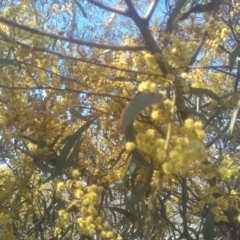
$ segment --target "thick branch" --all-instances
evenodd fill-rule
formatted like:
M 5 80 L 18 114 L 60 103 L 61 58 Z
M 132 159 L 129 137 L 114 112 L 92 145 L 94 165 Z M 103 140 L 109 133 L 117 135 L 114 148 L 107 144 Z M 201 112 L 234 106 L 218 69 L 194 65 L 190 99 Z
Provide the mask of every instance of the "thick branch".
M 128 12 L 127 11 L 122 9 L 118 7 L 116 7 L 110 6 L 104 3 L 97 0 L 89 0 L 87 1 L 98 7 L 104 9 L 108 11 L 117 13 L 121 15 L 128 16 L 129 16 Z
M 163 75 L 167 75 L 169 72 L 169 67 L 163 55 L 161 50 L 155 40 L 148 26 L 148 22 L 145 18 L 141 18 L 138 14 L 131 1 L 132 0 L 125 0 L 126 3 L 129 9 L 129 13 L 131 18 L 137 26 L 139 29 L 142 35 L 149 50 L 152 54 L 154 54 L 158 53 L 159 55 L 158 59 L 157 57 L 157 62 L 159 67 L 163 73 Z
M 35 34 L 48 37 L 55 39 L 69 42 L 81 45 L 98 48 L 103 49 L 110 49 L 116 51 L 131 51 L 146 50 L 149 49 L 145 46 L 117 46 L 101 44 L 96 43 L 88 41 L 81 40 L 65 37 L 61 35 L 53 34 L 45 32 L 32 28 L 28 27 L 24 25 L 21 25 L 12 21 L 10 21 L 4 18 L 0 17 L 0 22 L 4 23 L 4 24 L 18 28 L 33 33 L 31 34 Z

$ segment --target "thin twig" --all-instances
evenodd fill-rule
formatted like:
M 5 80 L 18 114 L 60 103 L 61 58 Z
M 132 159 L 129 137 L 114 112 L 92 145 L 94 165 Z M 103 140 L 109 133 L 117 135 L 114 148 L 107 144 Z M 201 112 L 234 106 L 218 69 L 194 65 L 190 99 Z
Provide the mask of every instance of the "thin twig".
M 89 0 L 87 1 L 98 7 L 106 10 L 112 12 L 122 15 L 127 16 L 129 16 L 129 13 L 127 11 L 115 6 L 116 7 L 111 6 L 97 0 Z
M 0 88 L 15 90 L 51 90 L 63 92 L 73 92 L 82 94 L 98 96 L 103 96 L 113 98 L 118 98 L 126 100 L 131 100 L 130 98 L 124 97 L 118 95 L 114 95 L 105 93 L 98 93 L 83 91 L 76 90 L 72 89 L 64 88 L 65 89 L 50 87 L 45 87 L 41 86 L 33 87 L 24 87 L 20 86 L 16 87 L 17 86 L 12 87 L 10 86 L 0 85 Z
M 147 50 L 147 47 L 145 46 L 116 46 L 110 45 L 100 44 L 93 42 L 82 40 L 65 37 L 61 35 L 54 34 L 45 32 L 23 25 L 21 25 L 17 23 L 6 19 L 2 17 L 0 17 L 0 22 L 4 23 L 4 24 L 18 28 L 32 33 L 33 34 L 35 34 L 52 38 L 53 39 L 55 39 L 69 42 L 74 43 L 79 45 L 83 45 L 87 46 L 92 47 L 103 49 L 110 49 L 116 51 L 132 51 Z

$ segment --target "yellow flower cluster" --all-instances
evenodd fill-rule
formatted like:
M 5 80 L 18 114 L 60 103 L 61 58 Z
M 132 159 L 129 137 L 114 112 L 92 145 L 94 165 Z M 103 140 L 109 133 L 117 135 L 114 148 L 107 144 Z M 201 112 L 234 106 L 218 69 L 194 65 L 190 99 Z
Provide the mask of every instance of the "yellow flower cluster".
M 136 146 L 134 142 L 127 142 L 125 145 L 125 149 L 129 152 L 131 152 Z
M 174 146 L 172 150 L 169 153 L 169 161 L 163 164 L 163 171 L 167 174 L 175 173 L 174 174 L 180 173 L 183 175 L 187 174 L 190 170 L 194 172 L 198 171 L 201 163 L 206 160 L 207 155 L 206 154 L 206 150 L 201 142 L 205 137 L 205 133 L 202 129 L 202 122 L 195 122 L 191 119 L 187 119 L 184 124 L 184 125 L 181 129 L 182 136 L 175 138 L 172 142 Z
M 222 43 L 226 42 L 227 36 L 228 32 L 229 34 L 229 29 L 228 29 L 223 25 L 219 22 L 215 21 L 210 21 L 210 22 L 206 24 L 205 28 L 205 32 L 206 30 L 208 34 L 208 38 L 206 41 L 206 45 L 208 45 L 212 48 L 216 48 L 215 49 Z
M 12 219 L 10 215 L 9 214 L 1 213 L 0 214 L 0 225 L 11 224 L 12 223 Z
M 155 92 L 157 88 L 156 83 L 150 82 L 152 81 L 146 80 L 148 81 L 144 81 L 139 84 L 138 88 L 139 92 L 149 91 L 150 92 Z
M 140 151 L 144 153 L 147 158 L 148 159 L 152 158 L 154 162 L 155 165 L 159 165 L 159 163 L 161 163 L 165 161 L 167 154 L 166 156 L 166 152 L 164 149 L 165 144 L 165 140 L 156 136 L 156 134 L 155 130 L 151 129 L 149 129 L 145 132 L 142 132 L 137 134 L 136 136 L 136 140 L 137 146 Z
M 151 118 L 155 121 L 161 121 L 161 123 L 169 123 L 171 117 L 176 111 L 176 107 L 173 102 L 169 99 L 165 99 L 163 102 L 164 108 L 162 107 L 161 109 L 159 106 L 155 105 L 152 106 L 153 111 L 152 109 Z M 162 94 L 164 99 L 164 94 Z
M 71 186 L 75 188 L 73 195 L 74 199 L 70 202 L 66 210 L 60 210 L 58 213 L 59 217 L 57 225 L 58 229 L 56 234 L 60 234 L 63 227 L 70 221 L 70 216 L 69 212 L 73 211 L 77 208 L 80 213 L 80 217 L 75 220 L 75 224 L 79 226 L 81 234 L 90 235 L 88 236 L 93 236 L 97 235 L 101 239 L 121 240 L 122 238 L 116 235 L 115 229 L 110 229 L 110 226 L 107 220 L 102 217 L 99 213 L 99 205 L 101 196 L 103 191 L 103 187 L 98 186 L 94 184 L 89 186 L 84 186 L 83 182 L 78 180 L 67 180 L 67 183 L 59 182 L 57 186 L 59 192 L 63 192 L 63 190 Z M 76 169 L 72 171 L 72 175 L 76 177 L 80 174 Z
M 12 221 L 13 221 L 10 215 L 6 213 L 0 213 L 0 226 L 1 230 L 0 233 L 0 238 L 3 239 L 7 239 L 14 240 L 15 238 L 14 234 L 12 230 Z

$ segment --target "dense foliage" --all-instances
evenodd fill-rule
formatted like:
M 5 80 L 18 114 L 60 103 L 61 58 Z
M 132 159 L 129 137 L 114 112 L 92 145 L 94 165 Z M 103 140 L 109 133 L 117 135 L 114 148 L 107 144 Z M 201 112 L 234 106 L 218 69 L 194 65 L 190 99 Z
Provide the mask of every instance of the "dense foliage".
M 96 0 L 24 0 L 18 1 L 2 0 L 0 4 L 0 92 L 0 155 L 0 239 L 109 239 L 113 240 L 130 239 L 240 239 L 240 165 L 238 112 L 240 105 L 238 84 L 240 77 L 240 24 L 240 6 L 237 1 L 223 0 L 202 1 L 180 0 L 141 1 L 133 0 L 102 1 Z

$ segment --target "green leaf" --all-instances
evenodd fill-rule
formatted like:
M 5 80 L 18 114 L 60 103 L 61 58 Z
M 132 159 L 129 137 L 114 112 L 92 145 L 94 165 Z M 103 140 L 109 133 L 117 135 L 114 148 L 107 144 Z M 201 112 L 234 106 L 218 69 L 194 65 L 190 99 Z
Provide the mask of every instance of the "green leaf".
M 153 165 L 145 160 L 141 154 L 140 154 L 138 150 L 134 149 L 136 150 L 133 150 L 132 155 L 135 159 L 136 157 L 137 162 L 144 167 L 150 169 L 155 169 Z
M 238 44 L 234 50 L 232 52 L 229 59 L 230 63 L 230 67 L 233 67 L 237 57 L 240 55 L 240 43 L 238 43 Z
M 219 117 L 221 113 L 221 109 L 219 107 L 215 107 L 215 111 L 214 112 L 209 118 L 206 122 L 204 126 L 205 129 L 211 122 L 217 132 L 220 133 L 219 129 L 220 128 L 215 125 L 217 124 L 214 124 L 214 121 L 217 121 L 221 127 L 222 123 L 221 120 L 217 119 L 219 120 L 214 120 L 215 118 L 219 118 Z
M 194 109 L 190 108 L 186 108 L 187 112 L 188 113 L 193 115 L 199 118 L 204 121 L 207 121 L 207 118 L 202 114 L 198 112 Z
M 72 158 L 77 157 L 73 155 L 76 155 L 77 150 L 74 148 L 75 149 L 74 154 L 70 154 L 69 159 L 68 156 L 71 150 L 75 144 L 81 136 L 84 131 L 87 130 L 96 119 L 96 118 L 93 119 L 86 123 L 70 137 L 65 145 L 62 150 L 58 158 L 55 170 L 56 170 L 56 172 L 60 174 L 71 156 L 70 163 L 72 159 Z
M 12 59 L 8 59 L 0 58 L 0 65 L 14 65 L 19 66 L 19 64 L 18 64 Z
M 87 18 L 87 15 L 84 9 L 80 3 L 76 0 L 73 0 L 78 7 L 85 18 Z
M 136 191 L 138 192 L 136 194 L 132 194 L 132 195 L 128 201 L 129 206 L 131 204 L 133 204 L 139 201 L 146 192 L 148 190 L 151 180 L 152 180 L 153 170 L 151 170 L 153 169 L 149 170 L 149 173 L 146 181 L 144 185 L 140 191 Z
M 227 129 L 227 133 L 228 139 L 232 134 L 233 130 L 236 120 L 237 116 L 240 106 L 240 98 L 236 106 L 233 111 L 232 117 L 231 118 L 228 130 Z
M 116 182 L 110 185 L 113 186 L 111 187 L 122 184 L 125 182 L 131 177 L 137 166 L 137 160 L 132 154 L 132 157 L 128 167 L 125 174 L 121 179 Z
M 215 224 L 214 215 L 211 209 L 210 209 L 207 215 L 206 220 L 203 227 L 204 229 L 203 231 L 204 239 L 210 240 L 214 240 L 214 228 Z
M 205 95 L 213 99 L 219 103 L 221 103 L 221 98 L 216 94 L 212 91 L 208 89 L 202 88 L 193 88 L 191 87 L 188 93 L 190 93 L 199 97 L 202 98 L 203 95 Z
M 76 117 L 82 120 L 87 121 L 85 120 L 89 117 L 87 116 L 85 116 L 81 114 L 73 108 L 69 110 L 70 113 Z
M 166 31 L 169 32 L 173 31 L 172 30 L 172 25 L 177 16 L 181 10 L 184 6 L 189 0 L 178 0 L 175 7 L 171 13 L 169 19 L 167 23 Z
M 42 139 L 40 139 L 37 144 L 37 148 L 39 149 L 43 148 L 47 146 L 47 142 Z
M 147 107 L 153 104 L 163 104 L 161 95 L 158 93 L 143 93 L 134 97 L 127 107 L 126 107 L 122 113 L 122 115 L 120 121 L 120 127 L 124 133 L 127 127 L 133 120 L 136 115 Z
M 76 143 L 72 152 L 68 158 L 64 166 L 65 168 L 68 167 L 72 167 L 70 166 L 74 165 L 74 161 L 76 158 L 78 154 L 81 143 L 83 142 L 85 138 L 81 139 L 79 137 Z
M 125 134 L 126 142 L 135 142 L 134 129 L 133 122 L 132 122 L 126 127 Z
M 138 221 L 138 218 L 132 213 L 124 209 L 115 207 L 107 207 L 111 210 L 117 212 L 125 216 L 129 221 L 134 222 Z

